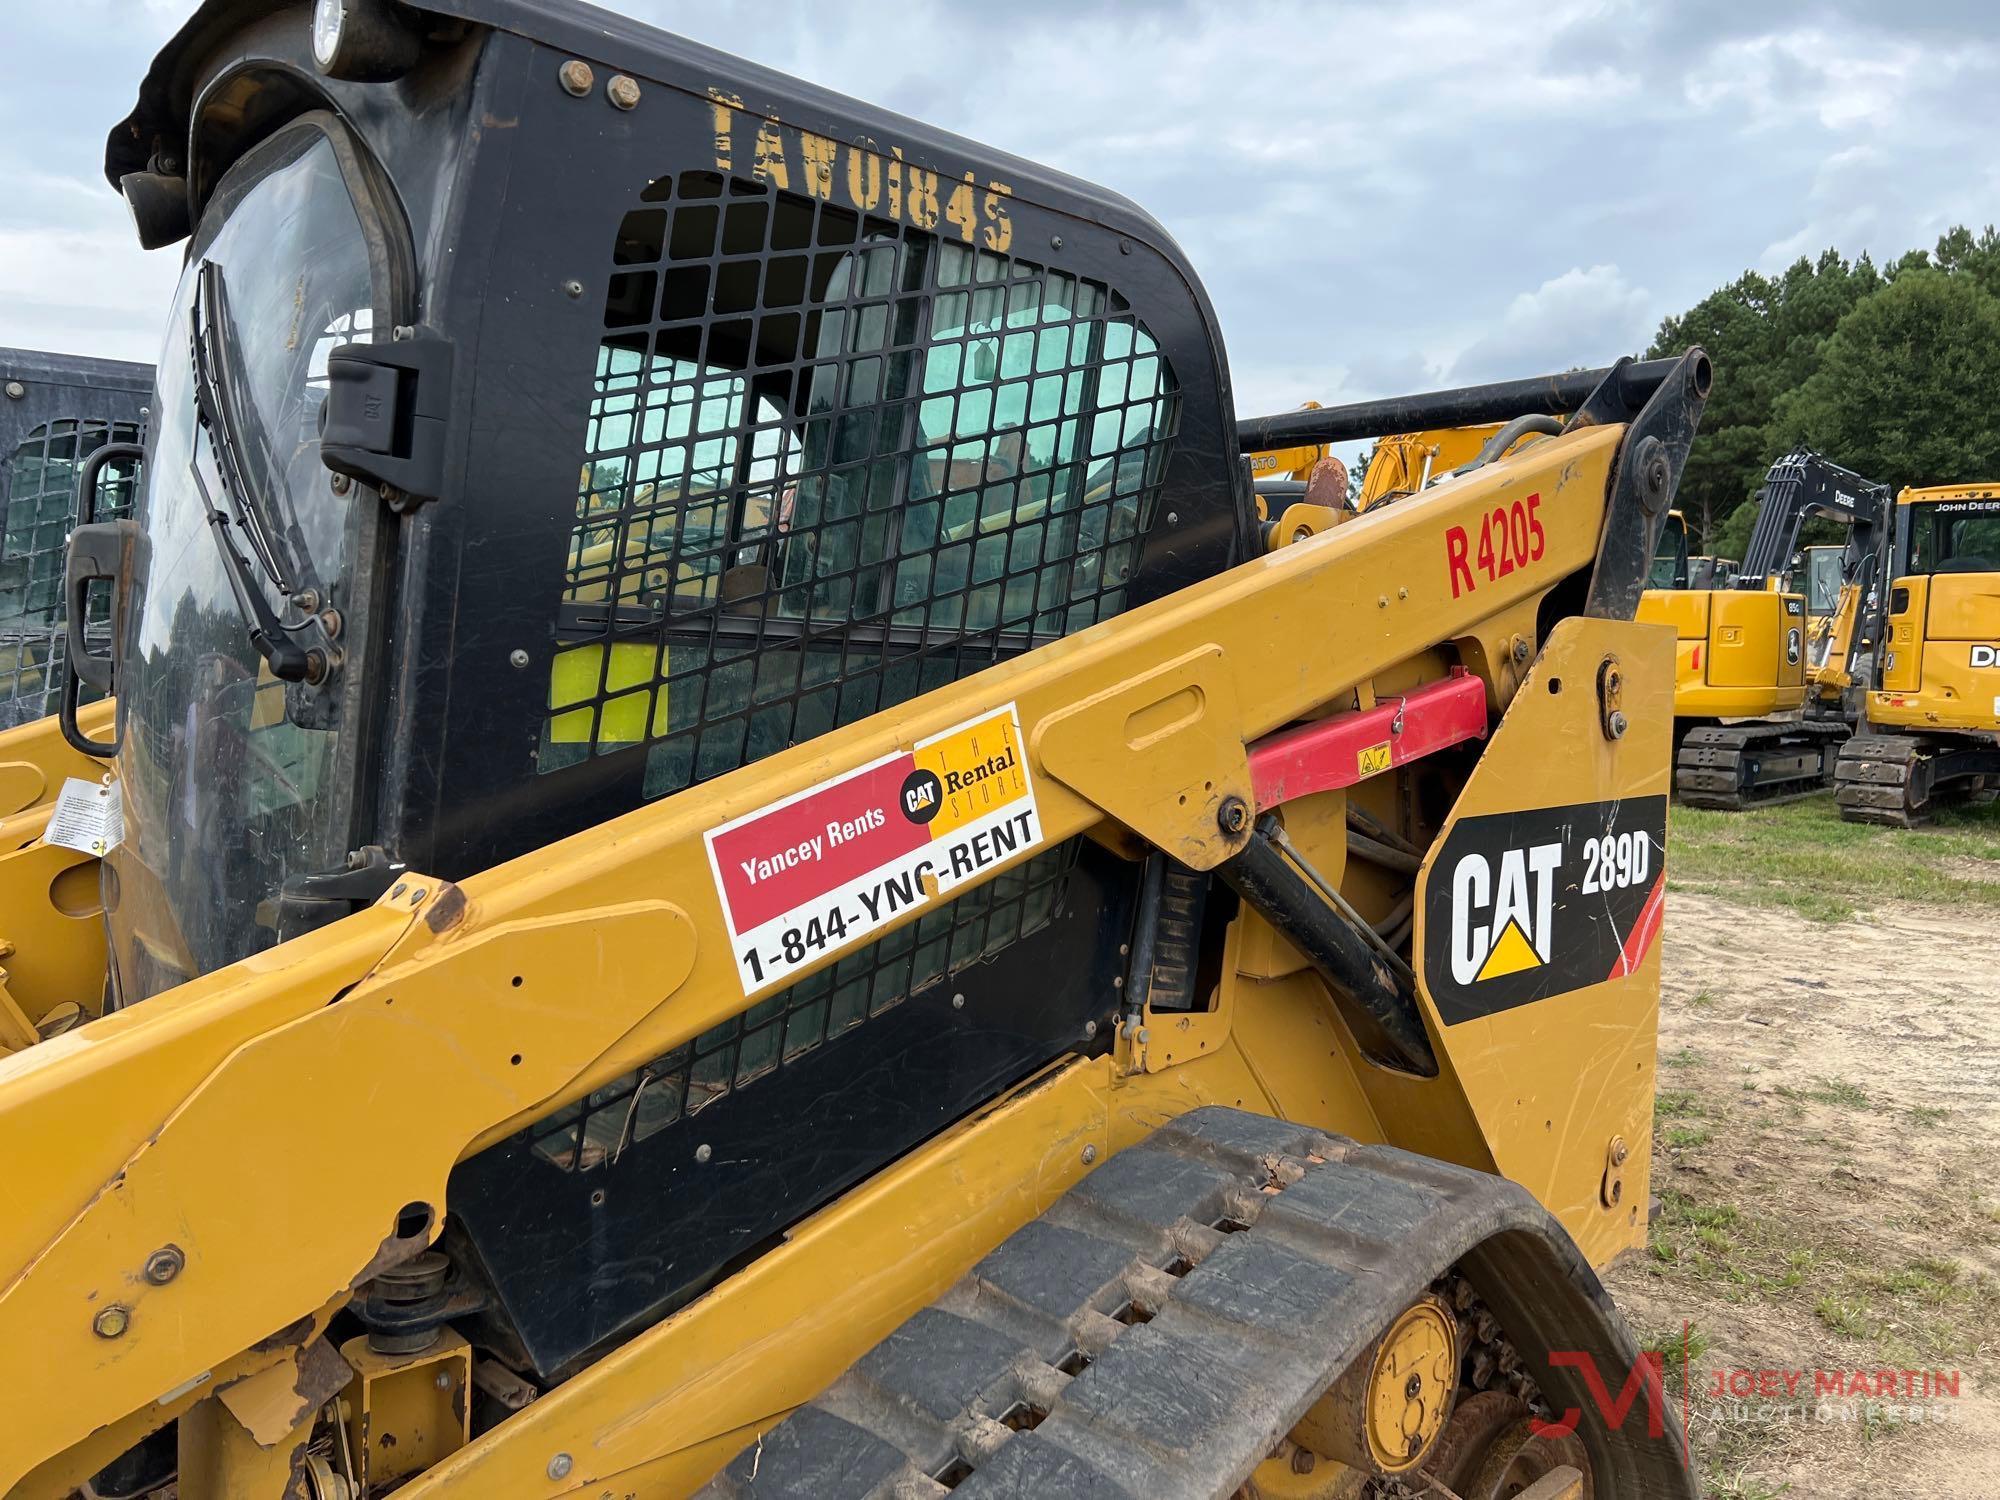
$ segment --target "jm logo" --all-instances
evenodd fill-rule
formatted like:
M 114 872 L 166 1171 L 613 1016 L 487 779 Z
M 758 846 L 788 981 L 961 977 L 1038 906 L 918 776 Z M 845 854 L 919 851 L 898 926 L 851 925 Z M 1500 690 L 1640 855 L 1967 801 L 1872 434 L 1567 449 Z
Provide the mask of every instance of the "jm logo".
M 1453 870 L 1451 888 L 1451 968 L 1454 982 L 1462 986 L 1537 967 L 1550 961 L 1551 949 L 1554 877 L 1563 860 L 1561 843 L 1545 843 L 1522 849 L 1507 848 L 1499 857 L 1497 873 L 1487 855 L 1475 852 L 1464 855 Z

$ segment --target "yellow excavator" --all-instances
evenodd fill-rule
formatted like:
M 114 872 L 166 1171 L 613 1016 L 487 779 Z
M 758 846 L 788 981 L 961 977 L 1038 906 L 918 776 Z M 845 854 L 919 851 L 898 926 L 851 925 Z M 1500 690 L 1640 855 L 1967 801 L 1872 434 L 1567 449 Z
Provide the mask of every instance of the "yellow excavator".
M 1880 651 L 1850 677 L 1860 686 L 1865 721 L 1841 748 L 1835 771 L 1841 816 L 1850 821 L 1909 827 L 1928 822 L 1937 810 L 1957 802 L 1990 800 L 2000 784 L 2000 485 L 1972 484 L 1904 489 L 1896 497 L 1892 537 L 1886 529 L 1872 586 L 1886 593 L 1886 621 Z
M 73 625 L 63 712 L 1 736 L 0 1156 L 0 1493 L 308 1500 L 644 1496 L 1313 1496 L 1557 1500 L 1695 1495 L 1679 1414 L 1593 1270 L 1647 1237 L 1673 665 L 1664 633 L 1631 620 L 1711 382 L 1703 354 L 1259 419 L 1237 414 L 1217 325 L 1194 270 L 1154 219 L 1104 189 L 564 0 L 207 0 L 151 66 L 106 155 L 143 243 L 181 256 L 143 453 L 103 449 L 84 465 L 65 593 L 109 613 L 108 640 Z M 1337 524 L 1261 524 L 1246 455 L 1456 425 L 1525 422 L 1542 436 Z M 98 511 L 95 480 L 139 461 L 133 514 Z
M 1856 711 L 1849 667 L 1871 650 L 1881 623 L 1863 603 L 1879 596 L 1870 579 L 1887 526 L 1888 490 L 1812 453 L 1800 450 L 1773 463 L 1759 492 L 1757 518 L 1741 569 L 1727 589 L 1661 585 L 1658 571 L 1638 610 L 1639 620 L 1673 626 L 1677 641 L 1675 791 L 1689 805 L 1728 810 L 1803 797 L 1826 787 Z M 1807 596 L 1790 587 L 1797 541 L 1804 523 L 1817 517 L 1847 525 L 1849 538 L 1841 552 L 1843 585 L 1823 626 L 1814 630 L 1809 661 Z

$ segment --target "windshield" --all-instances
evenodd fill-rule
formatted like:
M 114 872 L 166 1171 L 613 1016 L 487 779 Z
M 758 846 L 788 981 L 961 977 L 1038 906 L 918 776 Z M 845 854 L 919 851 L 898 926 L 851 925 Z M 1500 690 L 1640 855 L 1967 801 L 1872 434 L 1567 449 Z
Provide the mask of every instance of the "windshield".
M 1661 532 L 1649 577 L 1649 587 L 1657 589 L 1675 589 L 1688 587 L 1688 542 L 1685 521 L 1678 512 L 1670 512 Z
M 1910 555 L 1904 572 L 1911 574 L 1967 572 L 2000 572 L 2000 499 L 1970 499 L 1950 501 L 1921 502 L 1910 505 Z
M 348 611 L 365 502 L 335 493 L 318 455 L 318 420 L 329 350 L 369 333 L 378 300 L 362 225 L 331 141 L 317 129 L 300 125 L 265 144 L 231 170 L 202 219 L 165 331 L 139 515 L 149 543 L 133 584 L 131 626 L 120 653 L 117 692 L 124 726 L 120 768 L 128 839 L 107 862 L 106 899 L 120 998 L 128 1003 L 245 956 L 275 940 L 268 903 L 287 876 L 340 867 L 350 845 L 339 711 L 332 695 L 277 681 L 256 648 L 202 492 L 218 496 L 214 439 L 198 425 L 190 330 L 204 322 L 229 389 L 243 495 L 227 495 L 228 521 L 246 536 L 259 529 L 293 583 L 310 579 L 320 596 L 311 606 Z M 265 566 L 246 583 L 289 622 L 301 611 Z M 192 316 L 206 263 L 228 294 Z M 354 629 L 343 640 L 353 678 Z
M 1806 549 L 1806 580 L 1807 610 L 1810 615 L 1827 615 L 1835 611 L 1843 582 L 1844 546 L 1816 546 Z

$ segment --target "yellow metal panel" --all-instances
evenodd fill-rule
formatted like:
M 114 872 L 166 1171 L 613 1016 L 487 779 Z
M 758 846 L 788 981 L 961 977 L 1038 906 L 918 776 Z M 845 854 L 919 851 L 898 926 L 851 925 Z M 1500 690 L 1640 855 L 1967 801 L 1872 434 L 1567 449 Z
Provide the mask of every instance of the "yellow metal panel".
M 304 1490 L 292 1487 L 295 1469 L 302 1469 L 309 1432 L 298 1431 L 269 1446 L 259 1444 L 219 1399 L 210 1396 L 181 1418 L 179 1429 L 179 1494 L 195 1500 L 283 1500 Z
M 1874 696 L 1915 693 L 1921 688 L 1923 679 L 1924 633 L 1923 624 L 1927 613 L 1930 579 L 1926 574 L 1894 580 L 1891 593 L 1892 607 L 1888 617 L 1886 635 L 1887 658 L 1881 680 L 1884 692 Z M 1900 600 L 1902 608 L 1893 607 Z
M 69 777 L 97 781 L 105 772 L 104 762 L 73 749 L 63 737 L 55 715 L 0 732 L 0 817 L 9 817 L 52 800 Z M 114 709 L 110 700 L 80 707 L 77 726 L 89 737 L 106 740 L 112 732 Z
M 1711 592 L 1703 590 L 1682 590 L 1648 589 L 1642 595 L 1634 618 L 1643 623 L 1673 626 L 1678 638 L 1685 641 L 1706 640 L 1709 626 Z
M 0 1391 L 0 1455 L 23 1468 L 19 1435 L 32 1427 L 52 1451 L 89 1433 L 93 1411 L 127 1412 L 284 1326 L 283 1307 L 258 1293 L 271 1285 L 353 1286 L 422 1248 L 441 1224 L 446 1180 L 466 1132 L 436 1130 L 439 1099 L 455 1100 L 467 1123 L 510 1117 L 544 1098 L 613 1042 L 626 1022 L 597 998 L 607 990 L 665 997 L 684 979 L 693 955 L 693 934 L 683 914 L 662 902 L 604 908 L 577 922 L 534 918 L 462 934 L 463 897 L 433 883 L 426 899 L 403 908 L 452 953 L 452 963 L 388 969 L 365 980 L 337 1007 L 323 1004 L 244 1043 L 174 1109 L 172 1122 L 133 1154 L 38 1257 L 61 1272 L 14 1283 L 0 1299 L 0 1351 L 38 1351 L 88 1385 L 92 1397 L 51 1412 L 32 1387 Z M 186 1267 L 168 1286 L 154 1286 L 142 1276 L 145 1255 L 169 1241 L 185 1251 Z M 216 1164 L 240 1159 L 247 1128 L 272 1168 L 257 1175 L 255 1192 Z M 1 1063 L 16 1068 L 77 1042 L 91 1061 L 91 1026 Z M 94 1310 L 113 1297 L 131 1311 L 116 1339 L 93 1331 Z M 357 1168 L 339 1186 L 340 1213 L 326 1212 L 335 1157 Z M 396 1237 L 407 1206 L 429 1209 L 430 1223 L 411 1238 Z M 165 1018 L 160 998 L 113 1017 Z M 320 1157 L 321 1168 L 289 1170 Z
M 295 1345 L 251 1350 L 206 1372 L 123 1418 L 96 1429 L 87 1438 L 36 1469 L 8 1494 L 8 1500 L 69 1500 L 81 1484 L 148 1434 L 193 1409 L 198 1403 L 219 1404 L 208 1400 L 218 1389 L 273 1368 L 296 1369 Z M 346 1304 L 346 1295 L 321 1309 L 296 1332 L 301 1346 L 321 1336 L 334 1313 Z M 181 1491 L 187 1500 L 197 1500 L 198 1491 L 186 1484 Z
M 356 1373 L 345 1394 L 349 1446 L 361 1484 L 371 1491 L 426 1470 L 461 1449 L 470 1438 L 470 1390 L 472 1351 L 466 1339 L 446 1328 L 430 1348 L 413 1354 L 382 1354 L 371 1349 L 366 1335 L 345 1341 L 340 1352 Z
M 2000 642 L 2000 574 L 1938 574 L 1930 577 L 1926 618 L 1926 637 L 1931 641 Z
M 100 1010 L 106 971 L 106 946 L 99 893 L 100 861 L 95 855 L 37 842 L 0 855 L 0 937 L 12 950 L 5 960 L 8 988 L 30 1020 L 37 1021 L 64 1002 L 74 1002 L 94 1017 Z
M 1709 650 L 1705 668 L 1705 681 L 1709 687 L 1772 690 L 1803 688 L 1803 596 L 1776 592 L 1722 591 L 1712 594 Z M 1799 652 L 1788 652 L 1788 632 L 1799 631 Z
M 1914 503 L 1947 500 L 1993 498 L 2000 495 L 2000 486 L 1989 483 L 1968 484 L 1919 488 L 1906 488 L 1897 495 L 1897 505 L 1906 505 Z
M 1527 1187 L 1559 1218 L 1594 1265 L 1645 1239 L 1657 1019 L 1659 944 L 1654 940 L 1633 973 L 1446 1028 L 1425 994 L 1427 1016 L 1441 1056 L 1449 1059 L 1499 1172 Z M 1667 795 L 1670 785 L 1671 636 L 1661 627 L 1574 617 L 1559 624 L 1459 798 L 1452 820 L 1514 809 Z M 1605 656 L 1617 657 L 1629 730 L 1615 741 L 1604 735 L 1593 681 Z M 1614 1134 L 1629 1142 L 1624 1194 L 1614 1208 L 1599 1200 L 1607 1146 Z M 1417 953 L 1427 952 L 1426 911 L 1419 901 Z M 1434 865 L 1439 842 L 1425 863 L 1425 881 L 1449 879 Z M 1402 1145 L 1399 1118 L 1384 1114 L 1389 1137 Z
M 1194 869 L 1210 869 L 1241 847 L 1248 824 L 1229 837 L 1217 824 L 1218 807 L 1230 796 L 1249 806 L 1252 795 L 1234 678 L 1220 646 L 1210 644 L 1128 682 L 1051 714 L 1033 735 L 1033 751 L 1048 771 L 1159 847 Z

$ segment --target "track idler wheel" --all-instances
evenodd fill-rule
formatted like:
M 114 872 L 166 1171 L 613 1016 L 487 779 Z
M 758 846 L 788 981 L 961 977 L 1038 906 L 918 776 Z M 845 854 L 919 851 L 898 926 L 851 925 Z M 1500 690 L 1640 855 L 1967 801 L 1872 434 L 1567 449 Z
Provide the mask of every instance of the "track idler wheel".
M 1443 1299 L 1427 1294 L 1406 1308 L 1307 1413 L 1273 1457 L 1259 1466 L 1245 1492 L 1255 1500 L 1330 1500 L 1359 1492 L 1365 1477 L 1413 1474 L 1429 1455 L 1444 1431 L 1456 1388 L 1460 1357 L 1457 1321 Z

